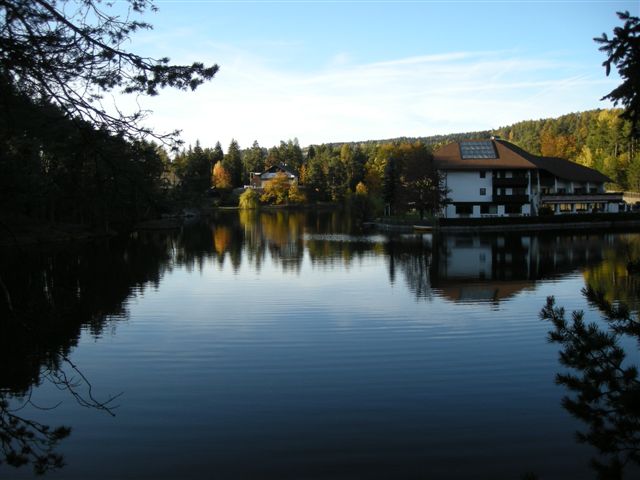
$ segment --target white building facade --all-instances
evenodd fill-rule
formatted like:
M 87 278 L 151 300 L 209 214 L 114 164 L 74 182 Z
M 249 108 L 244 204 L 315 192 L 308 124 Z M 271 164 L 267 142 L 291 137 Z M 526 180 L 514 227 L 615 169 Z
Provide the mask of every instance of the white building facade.
M 608 177 L 594 170 L 563 159 L 535 156 L 506 141 L 491 138 L 491 140 L 463 141 L 449 144 L 434 152 L 435 167 L 442 173 L 450 202 L 443 211 L 444 218 L 472 218 L 596 212 L 618 212 L 622 199 L 622 193 L 606 193 L 604 184 L 611 181 Z

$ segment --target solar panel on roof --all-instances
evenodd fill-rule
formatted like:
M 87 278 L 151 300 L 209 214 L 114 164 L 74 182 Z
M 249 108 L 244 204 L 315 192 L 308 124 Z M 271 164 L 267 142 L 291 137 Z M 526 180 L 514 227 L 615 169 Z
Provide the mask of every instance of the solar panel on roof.
M 492 141 L 489 140 L 485 141 L 475 141 L 461 142 L 460 147 L 461 159 L 496 159 L 497 155 L 494 147 Z

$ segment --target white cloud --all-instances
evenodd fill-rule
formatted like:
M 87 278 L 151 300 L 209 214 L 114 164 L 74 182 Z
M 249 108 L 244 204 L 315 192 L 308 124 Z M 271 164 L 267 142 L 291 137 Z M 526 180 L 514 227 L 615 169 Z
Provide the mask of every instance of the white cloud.
M 255 58 L 237 49 L 221 45 L 207 45 L 207 57 L 218 56 L 222 69 L 213 81 L 190 93 L 165 91 L 159 97 L 144 100 L 144 104 L 155 112 L 148 123 L 161 131 L 183 129 L 183 139 L 191 143 L 198 139 L 207 147 L 219 140 L 225 146 L 235 137 L 246 148 L 256 139 L 266 147 L 297 136 L 302 144 L 436 134 L 493 128 L 522 120 L 554 116 L 574 111 L 607 106 L 598 100 L 615 85 L 615 79 L 603 79 L 598 71 L 586 76 L 577 66 L 552 58 L 519 58 L 516 52 L 465 52 L 404 58 L 367 64 L 353 64 L 347 52 L 339 53 L 315 71 L 295 70 L 271 59 Z

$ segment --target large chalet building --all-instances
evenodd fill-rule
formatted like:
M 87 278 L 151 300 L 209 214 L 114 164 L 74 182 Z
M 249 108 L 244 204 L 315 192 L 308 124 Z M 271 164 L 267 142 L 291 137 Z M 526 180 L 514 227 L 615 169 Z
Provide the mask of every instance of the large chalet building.
M 434 152 L 434 162 L 437 169 L 443 174 L 445 185 L 448 189 L 450 202 L 442 213 L 445 218 L 537 215 L 545 211 L 557 214 L 589 212 L 618 212 L 622 199 L 622 193 L 607 193 L 604 184 L 612 180 L 595 170 L 564 159 L 538 156 L 529 153 L 513 144 L 498 138 L 487 140 L 463 141 L 447 144 Z

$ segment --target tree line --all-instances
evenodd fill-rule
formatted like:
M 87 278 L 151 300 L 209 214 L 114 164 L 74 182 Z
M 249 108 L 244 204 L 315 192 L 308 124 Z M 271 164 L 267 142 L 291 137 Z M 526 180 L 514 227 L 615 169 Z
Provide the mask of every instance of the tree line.
M 640 151 L 637 137 L 633 135 L 632 123 L 621 116 L 623 111 L 619 109 L 599 109 L 565 115 L 555 118 L 523 121 L 493 130 L 422 137 L 405 137 L 387 140 L 313 145 L 301 149 L 297 140 L 281 141 L 279 145 L 269 148 L 261 147 L 256 140 L 250 148 L 242 149 L 234 139 L 224 153 L 219 141 L 214 148 L 202 148 L 199 143 L 179 153 L 170 166 L 173 170 L 175 179 L 184 191 L 202 191 L 210 186 L 228 190 L 248 185 L 252 172 L 261 172 L 274 165 L 282 165 L 297 176 L 308 201 L 323 201 L 340 202 L 363 198 L 380 213 L 386 204 L 399 213 L 411 207 L 425 211 L 438 209 L 446 198 L 446 192 L 439 190 L 440 200 L 433 195 L 438 189 L 438 182 L 431 163 L 434 149 L 452 141 L 488 138 L 495 134 L 534 154 L 567 159 L 600 171 L 612 179 L 611 187 L 623 190 L 640 191 Z
M 264 193 L 256 198 L 265 203 L 306 203 L 326 202 L 355 204 L 358 208 L 369 211 L 381 211 L 385 206 L 391 211 L 400 213 L 413 208 L 424 214 L 438 209 L 446 198 L 440 174 L 434 169 L 432 148 L 421 141 L 401 141 L 354 144 L 320 144 L 301 148 L 297 139 L 290 139 L 270 148 L 261 147 L 256 140 L 249 149 L 241 149 L 237 141 L 232 139 L 225 153 L 219 141 L 213 148 L 201 146 L 200 142 L 177 153 L 168 166 L 168 176 L 171 180 L 176 198 L 193 200 L 213 191 L 216 197 L 221 197 L 223 203 L 238 205 L 238 190 L 250 184 L 251 175 L 263 172 L 273 166 L 279 166 L 297 177 L 296 185 L 290 185 L 285 176 L 277 177 L 264 188 Z M 247 191 L 245 198 L 256 194 Z
M 623 190 L 640 191 L 640 145 L 637 136 L 633 135 L 632 122 L 622 117 L 623 111 L 619 109 L 600 109 L 568 114 L 555 118 L 523 121 L 497 129 L 492 132 L 534 154 L 567 159 L 597 170 L 611 178 L 613 182 L 612 187 Z

